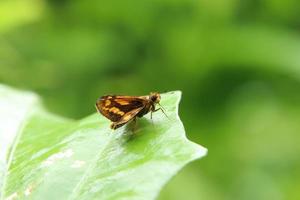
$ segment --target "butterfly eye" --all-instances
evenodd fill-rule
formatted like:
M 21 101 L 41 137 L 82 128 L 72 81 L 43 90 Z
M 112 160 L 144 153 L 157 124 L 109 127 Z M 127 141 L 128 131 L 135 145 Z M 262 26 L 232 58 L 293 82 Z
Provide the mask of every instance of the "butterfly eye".
M 157 97 L 155 96 L 151 96 L 151 101 L 154 102 L 155 102 Z
M 159 94 L 157 94 L 156 102 L 159 103 L 161 98 Z
M 150 96 L 151 101 L 157 103 L 160 101 L 160 95 L 157 93 L 152 93 Z

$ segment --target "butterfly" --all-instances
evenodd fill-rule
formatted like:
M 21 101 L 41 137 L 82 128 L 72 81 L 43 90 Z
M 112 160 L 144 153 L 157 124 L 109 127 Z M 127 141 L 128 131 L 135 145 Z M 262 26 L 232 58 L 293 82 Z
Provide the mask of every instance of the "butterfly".
M 141 118 L 145 115 L 150 112 L 151 114 L 151 120 L 152 118 L 152 113 L 160 110 L 166 115 L 164 110 L 159 103 L 161 99 L 160 93 L 153 92 L 146 96 L 131 96 L 109 95 L 103 96 L 98 99 L 96 103 L 96 108 L 100 113 L 111 121 L 112 120 L 111 129 L 116 129 L 123 126 L 131 120 L 135 122 L 137 117 Z M 161 108 L 156 108 L 157 103 Z

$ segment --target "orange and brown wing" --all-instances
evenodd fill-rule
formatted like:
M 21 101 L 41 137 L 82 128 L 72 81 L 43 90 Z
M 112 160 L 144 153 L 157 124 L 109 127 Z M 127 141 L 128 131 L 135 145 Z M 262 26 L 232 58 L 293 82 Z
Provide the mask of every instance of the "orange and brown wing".
M 111 126 L 112 129 L 116 129 L 124 125 L 129 121 L 135 117 L 143 108 L 144 107 L 139 107 L 141 108 L 137 108 L 128 112 L 124 115 L 123 115 L 119 121 L 115 122 L 112 123 Z
M 113 122 L 118 122 L 121 120 L 127 119 L 129 115 L 133 117 L 141 110 L 144 108 L 148 100 L 144 97 L 127 96 L 107 95 L 108 96 L 103 96 L 98 99 L 96 103 L 96 107 L 99 112 L 107 118 Z M 135 113 L 134 115 L 132 114 Z

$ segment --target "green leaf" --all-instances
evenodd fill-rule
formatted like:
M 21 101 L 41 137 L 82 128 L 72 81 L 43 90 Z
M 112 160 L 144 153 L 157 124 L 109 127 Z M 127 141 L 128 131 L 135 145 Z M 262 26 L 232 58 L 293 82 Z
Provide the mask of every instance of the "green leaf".
M 24 199 L 52 200 L 57 199 L 71 200 L 98 199 L 154 199 L 165 184 L 172 177 L 186 164 L 205 155 L 206 149 L 187 140 L 183 126 L 178 116 L 178 106 L 182 92 L 176 91 L 163 94 L 161 104 L 166 110 L 169 119 L 160 112 L 153 113 L 153 123 L 148 115 L 138 120 L 137 129 L 133 135 L 129 125 L 113 131 L 109 127 L 110 121 L 97 113 L 78 121 L 62 118 L 49 113 L 44 109 L 36 95 L 31 93 L 18 91 L 4 86 L 0 86 L 0 146 L 0 176 L 1 200 Z

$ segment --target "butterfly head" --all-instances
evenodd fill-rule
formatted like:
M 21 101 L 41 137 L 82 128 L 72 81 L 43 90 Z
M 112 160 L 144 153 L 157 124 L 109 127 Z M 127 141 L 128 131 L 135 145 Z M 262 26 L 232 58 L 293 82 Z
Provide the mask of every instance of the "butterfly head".
M 154 103 L 159 103 L 161 98 L 159 93 L 153 92 L 154 93 L 150 93 L 149 99 Z

